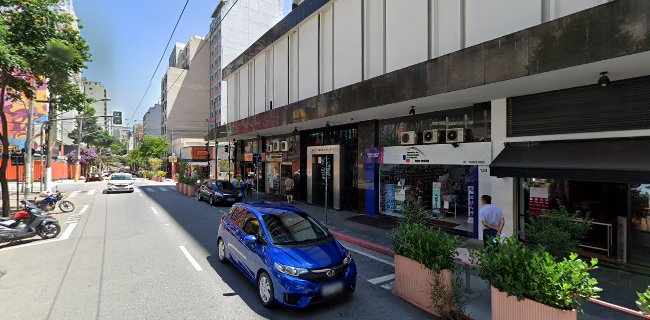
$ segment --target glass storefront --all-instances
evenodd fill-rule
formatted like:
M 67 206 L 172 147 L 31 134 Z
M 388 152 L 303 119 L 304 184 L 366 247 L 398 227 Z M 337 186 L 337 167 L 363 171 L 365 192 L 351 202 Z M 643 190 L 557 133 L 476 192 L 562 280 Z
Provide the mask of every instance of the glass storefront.
M 525 226 L 529 216 L 544 214 L 544 210 L 557 208 L 564 205 L 571 212 L 579 211 L 588 214 L 593 221 L 591 230 L 581 245 L 582 253 L 588 255 L 606 259 L 624 261 L 635 264 L 650 266 L 650 257 L 647 253 L 650 248 L 650 220 L 648 216 L 650 212 L 650 184 L 636 184 L 533 178 L 519 178 L 519 216 L 518 227 L 521 234 L 525 234 Z
M 379 167 L 380 190 L 379 203 L 380 212 L 387 215 L 400 216 L 405 202 L 419 200 L 430 211 L 435 223 L 445 228 L 457 230 L 469 236 L 473 236 L 477 206 L 478 192 L 478 166 L 450 165 L 420 165 L 398 164 L 384 164 Z

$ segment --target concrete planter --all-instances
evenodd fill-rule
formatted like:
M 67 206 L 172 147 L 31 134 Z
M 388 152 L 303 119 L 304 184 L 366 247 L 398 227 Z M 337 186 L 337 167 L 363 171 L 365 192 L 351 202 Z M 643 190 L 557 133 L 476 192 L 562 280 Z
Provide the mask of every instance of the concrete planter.
M 492 319 L 505 320 L 517 320 L 521 319 L 534 320 L 544 320 L 548 319 L 561 320 L 577 320 L 577 310 L 566 310 L 554 308 L 538 302 L 528 299 L 518 301 L 516 297 L 512 296 L 507 296 L 507 293 L 502 292 L 491 286 L 491 309 Z
M 190 197 L 194 197 L 195 195 L 195 190 L 194 186 L 190 185 L 188 185 L 186 191 L 186 193 L 185 194 Z
M 175 185 L 177 193 L 178 192 L 180 192 L 180 183 L 176 183 Z
M 393 285 L 393 293 L 410 303 L 438 317 L 441 316 L 433 305 L 431 295 L 431 283 L 435 272 L 425 267 L 418 262 L 399 255 L 395 255 L 395 281 Z M 452 281 L 453 276 L 451 270 L 445 269 L 440 273 L 441 279 L 447 290 L 447 294 L 451 295 Z
M 185 194 L 185 192 L 187 185 L 183 183 L 181 183 L 180 186 L 180 193 Z

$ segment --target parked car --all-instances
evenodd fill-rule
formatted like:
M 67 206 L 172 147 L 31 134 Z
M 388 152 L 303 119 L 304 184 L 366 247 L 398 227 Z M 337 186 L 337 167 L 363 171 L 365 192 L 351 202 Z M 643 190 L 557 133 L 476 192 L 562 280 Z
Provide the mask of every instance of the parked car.
M 103 180 L 102 176 L 98 173 L 92 173 L 86 178 L 86 182 L 101 181 Z
M 198 201 L 207 201 L 211 205 L 234 203 L 242 201 L 243 194 L 230 182 L 225 180 L 216 180 L 212 181 L 208 180 L 197 188 L 196 193 L 196 197 Z
M 295 308 L 303 308 L 318 301 L 342 298 L 355 290 L 357 271 L 355 262 L 351 255 L 329 232 L 324 226 L 304 212 L 292 206 L 273 204 L 252 204 L 238 203 L 233 206 L 228 214 L 222 216 L 217 238 L 218 258 L 222 263 L 231 262 L 251 281 L 256 284 L 259 299 L 266 308 L 275 304 Z
M 120 173 L 116 173 L 111 175 L 108 181 L 107 186 L 107 193 L 119 191 L 134 192 L 134 179 L 131 174 Z

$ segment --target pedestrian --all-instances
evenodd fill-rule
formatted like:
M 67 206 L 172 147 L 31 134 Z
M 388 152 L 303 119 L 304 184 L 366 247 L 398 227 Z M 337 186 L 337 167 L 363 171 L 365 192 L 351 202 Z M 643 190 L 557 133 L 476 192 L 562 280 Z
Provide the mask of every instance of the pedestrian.
M 239 184 L 238 185 L 239 181 L 235 176 L 231 182 L 235 189 L 237 189 Z
M 250 175 L 246 181 L 246 190 L 247 196 L 252 197 L 252 188 L 253 182 Z
M 287 201 L 290 205 L 291 204 L 293 203 L 293 198 L 294 180 L 289 176 L 288 176 L 285 181 L 285 187 L 287 199 Z
M 481 195 L 481 202 L 482 206 L 479 212 L 479 219 L 484 227 L 483 232 L 483 237 L 484 247 L 487 247 L 489 241 L 496 241 L 495 238 L 501 235 L 504 227 L 505 223 L 504 217 L 502 211 L 497 207 L 491 204 L 491 197 L 488 195 Z
M 247 184 L 240 178 L 239 182 L 240 190 L 242 197 L 245 197 L 247 189 Z

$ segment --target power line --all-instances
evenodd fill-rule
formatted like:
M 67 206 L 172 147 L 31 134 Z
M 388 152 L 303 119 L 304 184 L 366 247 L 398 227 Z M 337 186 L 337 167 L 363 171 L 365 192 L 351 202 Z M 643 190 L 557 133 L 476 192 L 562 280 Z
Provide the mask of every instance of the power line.
M 138 105 L 130 118 L 133 118 L 141 106 L 147 94 L 150 89 L 156 74 L 165 56 L 170 43 L 184 13 L 189 2 L 189 0 L 186 1 L 173 29 L 165 46 L 163 52 L 155 69 L 151 77 L 148 85 Z

